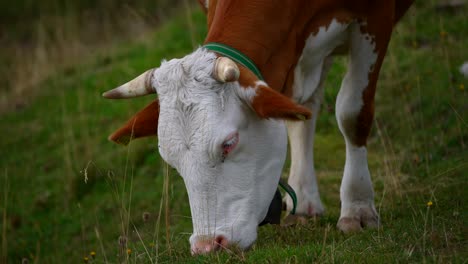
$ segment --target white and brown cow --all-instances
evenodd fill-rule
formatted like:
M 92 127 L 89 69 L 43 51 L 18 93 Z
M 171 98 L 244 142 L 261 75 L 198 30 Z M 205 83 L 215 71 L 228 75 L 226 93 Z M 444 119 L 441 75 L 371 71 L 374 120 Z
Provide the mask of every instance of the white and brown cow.
M 298 201 L 296 215 L 313 216 L 324 213 L 317 186 L 313 162 L 313 143 L 316 120 L 323 94 L 323 83 L 335 54 L 347 54 L 349 58 L 348 68 L 336 100 L 336 118 L 346 143 L 346 159 L 340 192 L 341 210 L 338 228 L 345 232 L 379 226 L 379 218 L 374 205 L 374 194 L 367 162 L 366 141 L 370 131 L 374 110 L 374 94 L 379 73 L 394 26 L 411 4 L 412 0 L 365 1 L 331 0 L 312 1 L 308 0 L 281 1 L 271 0 L 201 1 L 207 13 L 209 31 L 204 43 L 222 43 L 242 53 L 254 63 L 263 76 L 263 81 L 253 70 L 203 46 L 183 58 L 162 62 L 159 68 L 151 69 L 134 80 L 104 94 L 108 98 L 126 98 L 157 93 L 159 98 L 138 113 L 109 138 L 114 141 L 127 144 L 130 139 L 158 134 L 159 151 L 163 159 L 176 169 L 183 178 L 188 192 L 193 223 L 193 233 L 190 239 L 193 254 L 207 253 L 234 243 L 244 249 L 249 248 L 256 240 L 258 224 L 264 219 L 275 192 L 287 152 L 287 134 L 290 140 L 292 165 L 288 182 L 296 190 Z M 290 210 L 293 204 L 288 197 L 286 204 Z

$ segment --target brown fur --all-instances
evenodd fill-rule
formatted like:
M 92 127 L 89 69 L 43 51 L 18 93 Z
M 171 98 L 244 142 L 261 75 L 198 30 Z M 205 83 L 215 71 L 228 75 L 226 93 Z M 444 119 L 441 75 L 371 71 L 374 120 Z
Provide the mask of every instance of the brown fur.
M 264 86 L 259 86 L 257 89 L 257 95 L 252 102 L 252 106 L 254 110 L 260 118 L 274 118 L 290 120 L 302 120 L 310 119 L 312 115 L 311 111 L 305 107 L 297 104 L 284 95 L 268 87 Z
M 365 145 L 370 131 L 374 114 L 374 95 L 380 69 L 390 38 L 394 24 L 400 19 L 414 0 L 378 1 L 356 1 L 338 0 L 296 1 L 292 4 L 286 4 L 282 1 L 274 1 L 268 0 L 252 1 L 227 1 L 219 2 L 215 9 L 210 6 L 208 14 L 214 17 L 213 22 L 209 24 L 209 32 L 205 42 L 220 42 L 231 46 L 241 51 L 254 61 L 264 76 L 266 81 L 271 87 L 287 96 L 291 96 L 294 79 L 294 69 L 301 54 L 307 37 L 312 33 L 316 33 L 320 27 L 329 25 L 333 19 L 343 22 L 349 22 L 354 20 L 367 21 L 367 26 L 361 30 L 375 36 L 376 51 L 378 56 L 374 69 L 369 75 L 369 83 L 363 94 L 364 104 L 358 116 L 346 124 L 352 132 L 353 143 L 360 146 Z M 339 47 L 336 53 L 346 53 L 347 45 Z
M 390 17 L 391 21 L 395 22 L 401 17 L 412 2 L 412 0 L 382 1 L 372 2 L 361 0 L 356 1 L 342 0 L 296 0 L 291 4 L 278 0 L 265 0 L 257 1 L 252 0 L 248 1 L 221 1 L 214 7 L 215 1 L 210 1 L 210 7 L 208 11 L 208 17 L 214 17 L 208 23 L 209 31 L 204 43 L 217 42 L 229 45 L 241 51 L 254 61 L 262 73 L 266 81 L 272 88 L 290 96 L 292 95 L 292 73 L 301 54 L 307 38 L 310 34 L 316 32 L 320 27 L 329 25 L 332 19 L 336 19 L 342 22 L 347 22 L 357 19 L 367 20 L 368 16 L 386 17 Z M 375 13 L 376 8 L 383 3 L 392 6 L 387 10 L 379 10 Z

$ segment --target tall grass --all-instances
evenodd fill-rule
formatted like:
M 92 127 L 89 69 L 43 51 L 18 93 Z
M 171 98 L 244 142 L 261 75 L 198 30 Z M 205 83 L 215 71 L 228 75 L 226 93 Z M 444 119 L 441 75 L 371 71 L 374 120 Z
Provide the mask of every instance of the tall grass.
M 7 232 L 7 217 L 8 197 L 9 191 L 8 172 L 6 168 L 5 171 L 4 176 L 3 191 L 3 195 L 2 218 L 2 243 L 0 259 L 1 259 L 3 263 L 7 262 L 8 253 Z

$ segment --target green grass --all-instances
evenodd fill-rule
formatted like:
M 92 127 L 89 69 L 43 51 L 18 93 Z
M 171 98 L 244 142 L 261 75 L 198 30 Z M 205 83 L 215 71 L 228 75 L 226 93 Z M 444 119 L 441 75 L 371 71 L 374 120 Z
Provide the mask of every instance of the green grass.
M 1 194 L 0 203 L 2 239 L 2 262 L 18 263 L 23 257 L 37 263 L 80 263 L 86 255 L 91 263 L 114 263 L 127 260 L 132 263 L 149 263 L 260 262 L 264 263 L 357 262 L 383 263 L 394 262 L 465 262 L 468 256 L 466 246 L 468 145 L 466 88 L 468 83 L 456 70 L 468 57 L 468 23 L 466 19 L 467 7 L 454 14 L 436 12 L 432 4 L 417 2 L 397 27 L 382 71 L 377 94 L 376 119 L 369 142 L 369 164 L 376 192 L 376 202 L 384 228 L 346 236 L 337 231 L 335 226 L 339 216 L 339 187 L 344 161 L 344 143 L 337 127 L 334 115 L 334 102 L 345 67 L 345 59 L 337 60 L 328 79 L 324 104 L 319 117 L 315 156 L 321 194 L 327 213 L 323 218 L 309 221 L 306 225 L 286 228 L 274 226 L 260 227 L 258 240 L 251 251 L 243 253 L 235 250 L 207 256 L 190 257 L 188 239 L 191 232 L 190 213 L 184 183 L 174 170 L 170 170 L 169 196 L 170 214 L 169 241 L 166 236 L 164 188 L 165 168 L 157 152 L 155 137 L 136 141 L 126 148 L 107 142 L 107 136 L 130 116 L 149 102 L 152 97 L 123 101 L 103 100 L 99 94 L 128 80 L 151 67 L 158 66 L 161 59 L 185 56 L 202 42 L 206 32 L 204 15 L 196 10 L 188 19 L 184 12 L 139 41 L 120 44 L 69 70 L 58 73 L 36 87 L 37 93 L 28 103 L 1 116 L 0 130 L 4 133 L 0 142 Z M 127 245 L 119 245 L 120 236 L 126 236 Z M 94 259 L 88 255 L 92 251 L 97 252 Z

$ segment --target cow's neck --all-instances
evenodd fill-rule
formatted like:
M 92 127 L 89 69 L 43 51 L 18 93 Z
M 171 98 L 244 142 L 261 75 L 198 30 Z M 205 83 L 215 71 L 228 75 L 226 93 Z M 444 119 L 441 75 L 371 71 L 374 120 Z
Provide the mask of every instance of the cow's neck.
M 353 14 L 360 13 L 365 6 L 359 0 L 355 4 L 340 0 L 319 1 L 301 0 L 286 3 L 282 1 L 263 1 L 259 0 L 239 1 L 225 1 L 210 0 L 210 5 L 208 13 L 208 21 L 209 31 L 205 43 L 216 42 L 228 45 L 240 51 L 253 60 L 262 73 L 269 86 L 283 93 L 288 96 L 292 96 L 292 86 L 294 79 L 294 69 L 301 55 L 307 38 L 313 33 L 317 33 L 320 27 L 327 27 L 334 18 L 341 22 L 349 21 L 356 18 Z M 336 7 L 340 4 L 341 8 Z
M 208 17 L 212 19 L 209 23 L 210 28 L 205 43 L 214 42 L 222 43 L 230 46 L 240 51 L 250 58 L 259 68 L 268 84 L 275 89 L 284 92 L 289 89 L 288 76 L 293 69 L 300 55 L 296 50 L 301 50 L 304 45 L 304 40 L 301 35 L 307 21 L 302 21 L 298 15 L 300 10 L 299 5 L 273 5 L 267 1 L 263 1 L 258 3 L 254 1 L 219 1 L 215 8 L 211 9 Z M 253 11 L 258 9 L 262 10 L 262 16 L 258 16 L 258 12 L 252 13 Z

